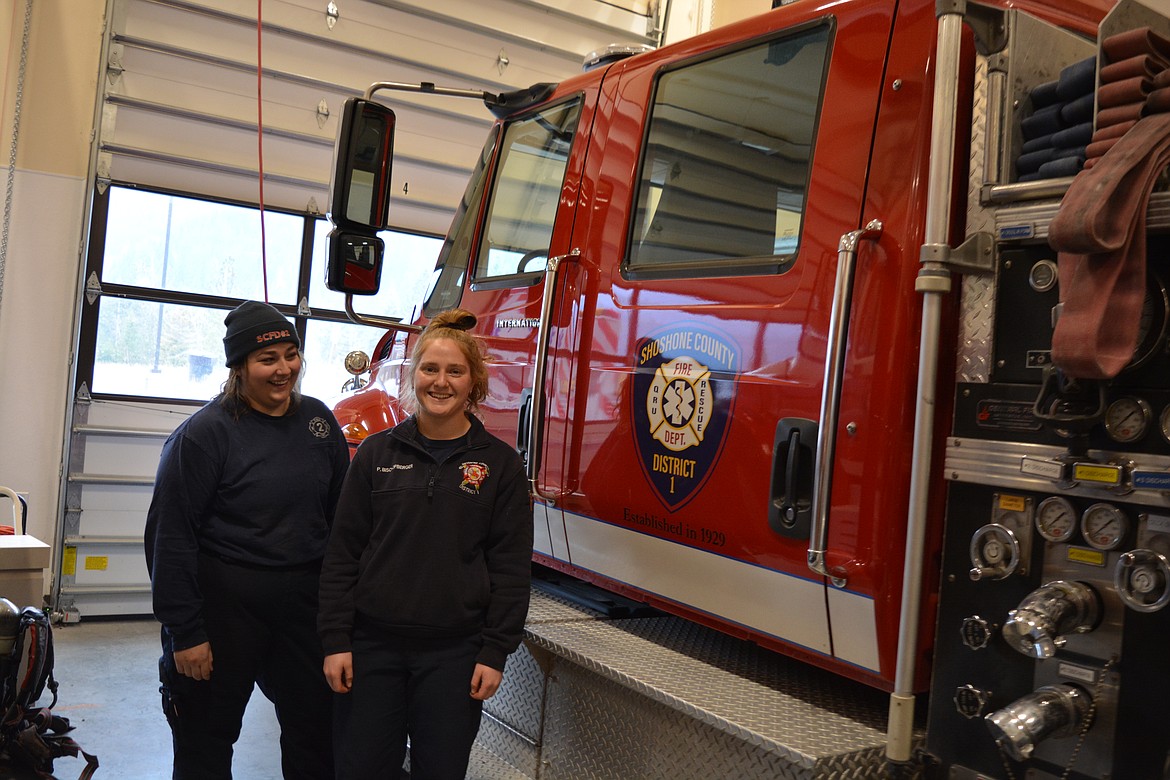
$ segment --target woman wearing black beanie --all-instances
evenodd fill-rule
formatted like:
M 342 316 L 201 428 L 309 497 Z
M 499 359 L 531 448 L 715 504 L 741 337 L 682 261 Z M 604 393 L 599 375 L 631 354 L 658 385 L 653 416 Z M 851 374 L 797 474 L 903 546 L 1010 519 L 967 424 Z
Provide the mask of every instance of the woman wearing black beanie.
M 281 729 L 282 764 L 285 779 L 328 780 L 333 777 L 330 693 L 321 670 L 322 651 L 315 628 L 320 565 L 348 460 L 348 447 L 330 410 L 320 400 L 300 395 L 296 389 L 302 366 L 299 337 L 294 326 L 273 306 L 248 300 L 226 315 L 223 343 L 229 374 L 222 393 L 180 425 L 164 445 L 146 525 L 145 543 L 155 614 L 162 624 L 161 688 L 164 710 L 173 732 L 174 780 L 230 780 L 232 754 L 248 700 L 256 684 L 274 704 Z

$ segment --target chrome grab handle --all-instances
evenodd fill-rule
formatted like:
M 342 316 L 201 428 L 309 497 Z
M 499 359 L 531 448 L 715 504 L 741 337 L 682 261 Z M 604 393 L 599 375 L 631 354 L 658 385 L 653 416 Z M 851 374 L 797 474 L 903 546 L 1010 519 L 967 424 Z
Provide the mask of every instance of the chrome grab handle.
M 545 379 L 551 326 L 550 321 L 561 266 L 565 263 L 579 261 L 580 249 L 574 249 L 570 253 L 550 258 L 547 263 L 540 320 L 538 326 L 532 398 L 530 409 L 527 472 L 532 496 L 554 503 L 560 496 L 541 492 L 538 479 L 543 454 L 542 425 L 545 414 Z
M 845 587 L 847 578 L 829 573 L 825 563 L 828 529 L 828 514 L 839 409 L 840 394 L 858 244 L 863 240 L 876 241 L 882 236 L 883 226 L 879 219 L 870 221 L 864 228 L 844 234 L 839 241 L 836 284 L 831 309 L 817 439 L 817 453 L 811 511 L 810 546 L 808 553 L 808 566 L 814 572 L 830 578 L 835 587 Z

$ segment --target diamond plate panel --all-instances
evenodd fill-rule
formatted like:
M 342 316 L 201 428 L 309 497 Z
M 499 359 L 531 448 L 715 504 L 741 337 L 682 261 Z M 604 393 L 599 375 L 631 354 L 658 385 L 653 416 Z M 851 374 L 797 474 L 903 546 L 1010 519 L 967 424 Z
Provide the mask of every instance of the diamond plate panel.
M 485 712 L 534 742 L 539 739 L 546 675 L 526 641 L 507 661 L 503 681 L 495 696 L 484 703 Z M 540 648 L 535 648 L 536 653 L 548 653 Z
M 503 770 L 486 758 L 474 763 L 469 777 L 498 778 L 686 780 L 690 778 L 807 778 L 815 780 L 855 780 L 884 777 L 886 698 L 881 692 L 679 618 L 666 617 L 608 620 L 534 588 L 524 644 L 509 661 L 504 687 L 487 705 L 476 754 L 506 760 Z
M 964 275 L 961 286 L 961 318 L 956 369 L 958 382 L 985 383 L 989 382 L 995 309 L 994 302 L 995 285 L 993 276 L 983 275 Z
M 992 276 L 969 274 L 963 276 L 961 284 L 961 314 L 956 370 L 958 382 L 989 382 L 994 316 L 994 281 Z M 990 105 L 989 66 L 987 58 L 981 56 L 976 58 L 969 164 L 967 226 L 968 234 L 993 230 L 994 214 L 981 205 L 981 193 L 985 178 L 994 162 L 988 160 L 988 125 L 992 120 L 992 109 L 999 109 Z
M 530 604 L 526 623 L 529 627 L 558 622 L 598 620 L 603 618 L 600 612 L 573 604 L 558 596 L 543 590 L 540 582 L 534 580 L 532 590 Z
M 881 692 L 678 618 L 664 617 L 603 622 L 564 623 L 542 627 L 534 640 L 574 664 L 627 688 L 637 695 L 684 713 L 687 717 L 770 752 L 784 756 L 790 763 L 813 766 L 823 759 L 884 747 L 887 698 Z M 566 667 L 558 665 L 558 679 Z
M 981 205 L 982 189 L 986 176 L 997 172 L 988 168 L 996 163 L 987 159 L 987 155 L 994 152 L 988 149 L 988 125 L 992 120 L 989 92 L 989 65 L 986 57 L 977 56 L 972 98 L 972 119 L 969 155 L 967 202 L 967 232 L 971 233 L 991 230 L 990 217 Z
M 532 780 L 536 777 L 535 773 L 527 774 L 514 767 L 477 741 L 473 747 L 465 780 Z
M 485 711 L 473 751 L 467 777 L 488 780 L 499 778 L 534 778 L 538 776 L 539 746 L 532 740 L 516 732 Z
M 865 756 L 836 757 L 828 762 L 805 757 L 796 760 L 748 742 L 679 711 L 569 662 L 557 668 L 549 693 L 546 743 L 541 766 L 540 780 L 707 780 L 714 778 L 797 780 L 846 780 L 884 777 L 879 749 L 870 749 Z

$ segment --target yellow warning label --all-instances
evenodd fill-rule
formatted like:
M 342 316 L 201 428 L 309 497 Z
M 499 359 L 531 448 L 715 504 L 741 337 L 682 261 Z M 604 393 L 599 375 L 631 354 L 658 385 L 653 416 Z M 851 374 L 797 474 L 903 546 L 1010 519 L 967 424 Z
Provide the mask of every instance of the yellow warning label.
M 62 561 L 62 573 L 66 576 L 73 576 L 76 574 L 77 552 L 77 548 L 73 546 L 66 546 L 64 550 Z
M 1121 483 L 1121 468 L 1116 466 L 1106 466 L 1086 464 L 1074 464 L 1073 479 L 1079 481 L 1093 482 L 1116 485 Z
M 86 556 L 84 567 L 87 570 L 104 571 L 108 569 L 109 560 L 107 556 Z
M 1078 547 L 1068 547 L 1067 557 L 1069 561 L 1103 567 L 1105 566 L 1106 560 L 1105 553 L 1097 550 Z
M 999 509 L 1007 511 L 1015 511 L 1019 512 L 1026 510 L 1026 500 L 1023 496 L 1005 495 L 999 496 Z

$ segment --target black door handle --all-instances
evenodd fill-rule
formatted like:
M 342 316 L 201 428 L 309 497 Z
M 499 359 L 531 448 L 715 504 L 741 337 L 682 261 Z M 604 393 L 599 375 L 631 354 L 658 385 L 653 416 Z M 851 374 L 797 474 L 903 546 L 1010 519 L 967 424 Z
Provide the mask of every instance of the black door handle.
M 808 538 L 810 530 L 816 456 L 817 422 L 802 418 L 784 418 L 778 422 L 775 435 L 768 515 L 769 526 L 776 534 L 796 538 Z
M 517 423 L 517 431 L 516 448 L 523 460 L 526 467 L 528 462 L 529 434 L 531 420 L 532 388 L 527 388 L 522 391 L 520 398 L 521 401 Z

